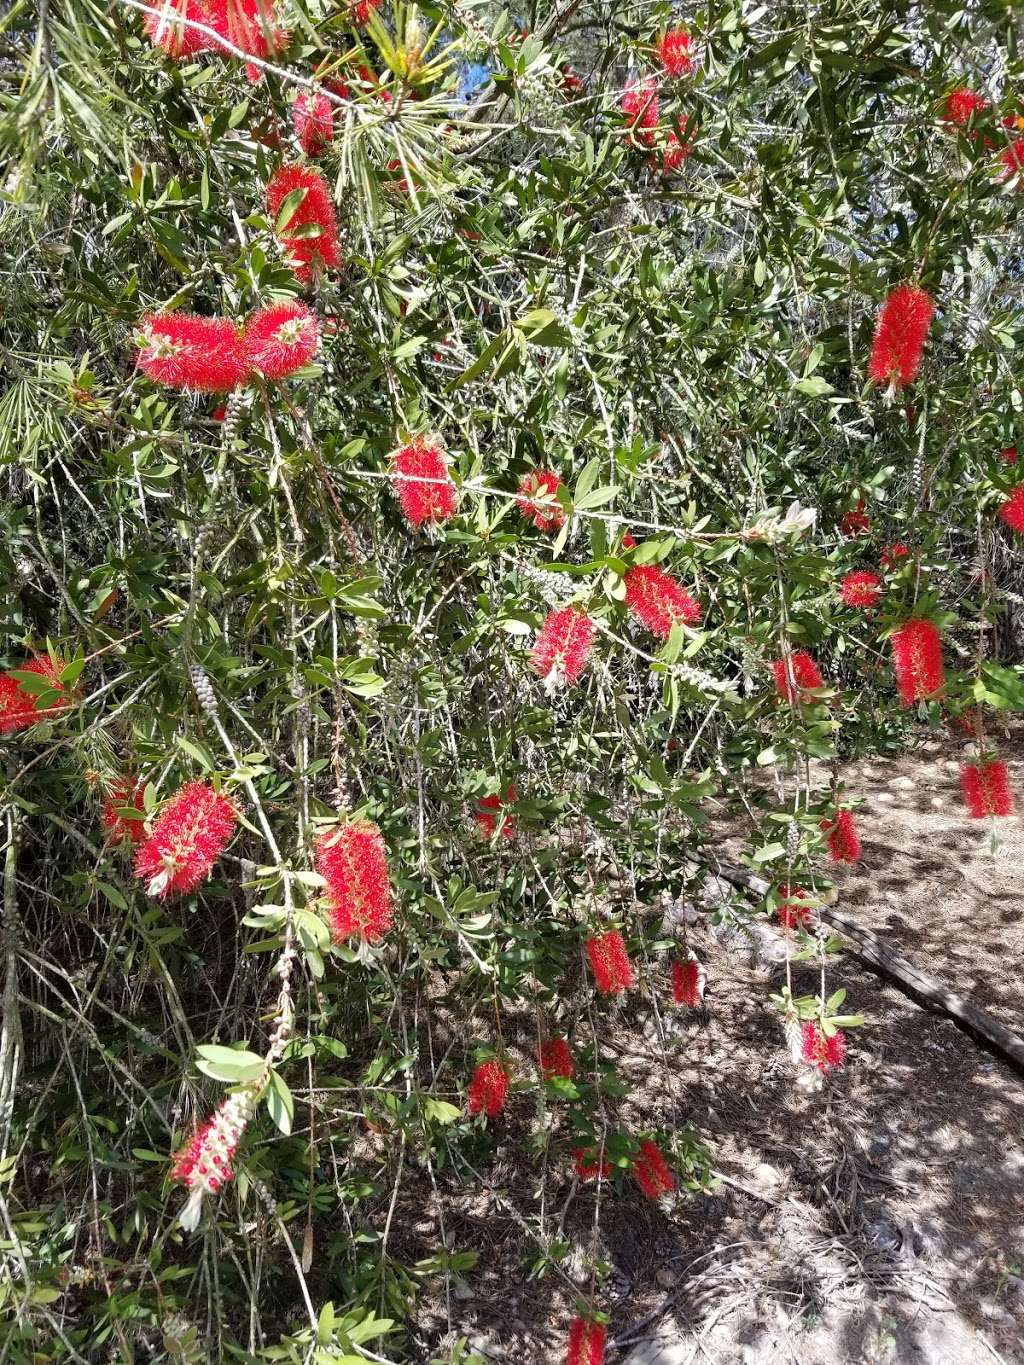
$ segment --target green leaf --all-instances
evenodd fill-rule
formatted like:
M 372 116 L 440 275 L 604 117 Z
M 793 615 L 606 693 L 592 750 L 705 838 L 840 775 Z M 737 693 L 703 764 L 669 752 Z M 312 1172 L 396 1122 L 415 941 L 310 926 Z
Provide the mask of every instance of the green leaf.
M 291 1134 L 294 1117 L 294 1099 L 288 1086 L 276 1070 L 271 1070 L 265 1100 L 270 1117 L 285 1137 Z
M 215 1044 L 206 1044 L 197 1046 L 198 1062 L 198 1069 L 212 1078 L 234 1084 L 243 1084 L 257 1079 L 264 1067 L 264 1059 L 255 1053 L 242 1049 L 237 1049 Z

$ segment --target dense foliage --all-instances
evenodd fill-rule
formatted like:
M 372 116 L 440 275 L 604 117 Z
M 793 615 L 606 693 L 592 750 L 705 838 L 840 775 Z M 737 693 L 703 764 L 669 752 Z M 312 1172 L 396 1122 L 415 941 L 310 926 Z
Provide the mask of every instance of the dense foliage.
M 964 817 L 998 821 L 1012 808 L 992 714 L 1024 706 L 1013 644 L 1024 515 L 1018 442 L 1024 77 L 1018 8 L 1002 0 L 823 0 L 815 5 L 716 0 L 690 13 L 628 0 L 535 0 L 512 16 L 489 4 L 225 0 L 151 9 L 141 0 L 15 1 L 3 22 L 0 397 L 0 571 L 9 590 L 0 622 L 4 985 L 0 1088 L 4 1359 L 463 1359 L 462 1347 L 415 1335 L 413 1301 L 429 1286 L 473 1276 L 474 1251 L 446 1243 L 413 1264 L 394 1251 L 400 1192 L 485 1183 L 496 1151 L 550 1183 L 574 1174 L 597 1214 L 633 1179 L 650 1198 L 685 1198 L 711 1178 L 700 1128 L 655 1132 L 617 1122 L 624 1086 L 602 1039 L 626 1007 L 654 1019 L 671 1074 L 671 1010 L 700 1008 L 706 981 L 684 907 L 729 826 L 743 859 L 777 887 L 764 903 L 719 911 L 773 915 L 798 959 L 821 960 L 820 994 L 776 1001 L 794 1072 L 840 1086 L 860 1041 L 815 912 L 861 853 L 845 760 L 904 742 L 914 725 L 956 722 L 968 742 Z M 601 1265 L 592 1246 L 579 1276 L 544 1214 L 525 1224 L 541 1272 L 564 1281 L 564 1335 L 577 1360 L 605 1348 Z

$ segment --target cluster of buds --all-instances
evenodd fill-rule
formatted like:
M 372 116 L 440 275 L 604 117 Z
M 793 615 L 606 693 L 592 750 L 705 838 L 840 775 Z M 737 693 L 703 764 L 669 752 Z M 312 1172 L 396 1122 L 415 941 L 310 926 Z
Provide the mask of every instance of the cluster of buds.
M 248 1087 L 227 1097 L 209 1120 L 200 1126 L 186 1147 L 176 1155 L 170 1178 L 183 1184 L 190 1193 L 178 1220 L 186 1230 L 193 1231 L 198 1226 L 204 1197 L 215 1194 L 234 1177 L 233 1160 L 242 1136 L 255 1109 L 256 1087 Z

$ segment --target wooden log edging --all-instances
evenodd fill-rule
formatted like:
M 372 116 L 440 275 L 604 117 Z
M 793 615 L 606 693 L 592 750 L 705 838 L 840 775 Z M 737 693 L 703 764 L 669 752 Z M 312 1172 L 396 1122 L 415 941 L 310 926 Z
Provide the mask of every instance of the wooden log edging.
M 925 1006 L 946 1014 L 967 1032 L 981 1039 L 1024 1073 L 1024 1039 L 972 1002 L 931 977 L 886 946 L 877 934 L 862 927 L 848 915 L 830 906 L 826 911 L 816 910 L 815 915 L 821 923 L 850 940 L 855 955 L 873 969 L 890 980 L 906 994 Z M 714 875 L 764 896 L 770 889 L 770 883 L 741 866 L 721 864 L 707 869 Z

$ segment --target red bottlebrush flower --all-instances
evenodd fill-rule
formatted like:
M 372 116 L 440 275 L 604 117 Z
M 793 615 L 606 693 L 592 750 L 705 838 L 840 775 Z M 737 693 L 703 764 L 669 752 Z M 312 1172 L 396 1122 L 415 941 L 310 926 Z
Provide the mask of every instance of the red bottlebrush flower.
M 1016 445 L 1012 445 L 1003 449 L 999 453 L 1000 459 L 1005 463 L 1009 465 L 1015 465 L 1018 460 L 1018 451 Z
M 0 675 L 0 734 L 9 733 L 31 725 L 49 715 L 60 712 L 67 706 L 64 687 L 58 678 L 65 666 L 64 659 L 58 659 L 56 667 L 49 657 L 44 655 L 23 663 L 16 670 Z M 59 698 L 43 707 L 36 707 L 36 694 L 26 689 L 19 678 L 13 675 L 17 672 L 26 672 L 38 675 L 47 681 L 52 689 L 61 694 Z
M 167 386 L 211 393 L 228 392 L 246 381 L 249 371 L 236 326 L 229 319 L 200 317 L 181 313 L 146 315 L 143 321 L 136 360 L 137 365 L 153 381 Z
M 102 824 L 107 833 L 107 844 L 116 845 L 127 839 L 136 844 L 145 836 L 144 819 L 145 805 L 144 801 L 145 781 L 124 777 L 114 779 L 108 786 L 103 803 L 101 816 Z M 122 815 L 119 810 L 133 808 L 140 813 L 140 818 L 132 818 Z
M 892 639 L 895 672 L 902 703 L 906 707 L 918 700 L 930 697 L 942 687 L 945 681 L 940 634 L 934 623 L 928 620 L 916 618 L 908 621 L 893 634 Z
M 182 1225 L 191 1231 L 198 1225 L 203 1196 L 216 1194 L 235 1174 L 233 1161 L 243 1134 L 253 1112 L 253 1091 L 243 1090 L 227 1097 L 219 1106 L 212 1117 L 199 1127 L 189 1142 L 173 1159 L 171 1179 L 181 1183 L 191 1192 L 180 1218 Z
M 805 903 L 810 893 L 800 887 L 787 883 L 781 883 L 778 889 L 779 895 L 787 898 L 779 904 L 777 912 L 780 922 L 786 930 L 793 931 L 801 928 L 805 929 L 811 927 L 815 921 L 812 909 Z
M 243 350 L 250 367 L 269 379 L 277 380 L 286 377 L 309 362 L 315 354 L 319 339 L 319 330 L 315 316 L 303 303 L 293 300 L 268 306 L 252 316 L 246 324 L 242 341 Z
M 631 532 L 627 531 L 622 535 L 622 547 L 625 549 L 632 549 L 636 547 L 637 541 Z
M 822 1073 L 843 1067 L 846 1055 L 846 1042 L 842 1030 L 838 1030 L 831 1036 L 827 1036 L 817 1021 L 805 1021 L 802 1026 L 802 1060 Z
M 573 1149 L 574 1167 L 574 1172 L 577 1178 L 583 1181 L 598 1179 L 607 1179 L 612 1173 L 612 1163 L 601 1159 L 601 1148 L 595 1147 Z
M 655 168 L 660 168 L 662 174 L 670 174 L 678 170 L 694 149 L 691 142 L 681 143 L 675 132 L 669 132 L 666 138 L 664 149 L 652 157 L 652 163 Z
M 280 26 L 273 0 L 208 0 L 212 25 L 223 38 L 250 56 L 263 59 L 273 55 L 287 44 L 289 33 Z M 248 62 L 246 69 L 250 81 L 255 82 L 261 79 L 262 73 L 258 66 Z M 235 56 L 228 49 L 220 47 L 225 56 Z M 210 46 L 217 48 L 217 41 L 212 41 Z
M 234 831 L 239 812 L 231 800 L 199 780 L 186 785 L 170 800 L 157 817 L 151 833 L 140 845 L 135 857 L 135 869 L 148 894 L 164 898 L 171 892 L 190 892 L 205 881 Z
M 215 41 L 208 35 L 187 26 L 182 19 L 210 26 L 212 22 L 211 15 L 205 4 L 198 0 L 158 0 L 154 7 L 159 9 L 159 14 L 144 14 L 143 27 L 151 43 L 173 59 L 182 60 L 212 47 Z
M 632 84 L 624 91 L 621 102 L 621 108 L 628 126 L 635 130 L 652 130 L 657 127 L 660 117 L 660 109 L 657 93 L 657 80 L 652 76 L 648 76 L 639 84 Z
M 668 76 L 675 78 L 691 74 L 694 64 L 692 52 L 693 46 L 692 37 L 686 29 L 681 27 L 664 32 L 655 45 L 655 51 L 663 69 Z
M 1005 760 L 989 760 L 965 765 L 961 771 L 961 788 L 970 816 L 975 819 L 1010 816 L 1014 813 L 1014 797 Z
M 581 608 L 568 606 L 549 612 L 538 634 L 531 656 L 531 664 L 538 675 L 551 688 L 563 683 L 567 686 L 575 685 L 584 670 L 593 646 L 595 630 L 592 620 Z
M 542 531 L 560 528 L 566 521 L 566 514 L 556 497 L 557 491 L 565 486 L 559 476 L 552 471 L 537 469 L 526 474 L 520 482 L 517 504 L 523 516 Z
M 517 788 L 510 783 L 504 798 L 496 794 L 479 799 L 476 817 L 478 827 L 483 837 L 490 839 L 494 835 L 498 820 L 498 813 L 503 812 L 506 806 L 514 804 L 518 798 Z M 513 816 L 506 813 L 501 836 L 507 840 L 515 836 L 516 830 L 516 822 Z
M 868 368 L 870 378 L 881 384 L 891 384 L 894 388 L 913 382 L 918 372 L 926 340 L 935 309 L 934 301 L 927 292 L 909 285 L 900 285 L 891 292 L 883 304 L 877 320 Z
M 651 1200 L 659 1200 L 675 1187 L 675 1179 L 656 1144 L 649 1139 L 640 1143 L 639 1151 L 633 1162 L 633 1174 L 643 1193 Z
M 861 856 L 861 844 L 852 812 L 848 810 L 839 810 L 833 820 L 821 819 L 820 829 L 827 834 L 827 841 L 832 861 L 839 863 L 855 864 Z
M 773 662 L 772 669 L 777 689 L 781 697 L 788 702 L 799 702 L 803 700 L 803 693 L 809 689 L 823 688 L 824 684 L 821 673 L 811 655 L 805 651 L 795 651 L 789 657 L 790 669 L 787 669 L 787 659 L 781 659 Z
M 561 89 L 566 98 L 585 92 L 585 82 L 570 64 L 565 63 L 560 67 Z
M 457 490 L 449 474 L 446 460 L 439 443 L 424 436 L 417 436 L 393 455 L 393 480 L 401 508 L 406 518 L 414 528 L 447 520 L 455 516 L 457 505 Z
M 275 233 L 293 267 L 297 279 L 304 283 L 326 270 L 341 265 L 341 250 L 334 204 L 328 184 L 321 172 L 309 166 L 283 165 L 273 175 L 267 186 L 268 213 L 275 225 Z M 304 190 L 304 196 L 282 226 L 277 225 L 282 206 L 288 195 L 297 190 Z M 319 229 L 318 235 L 300 235 L 311 228 Z
M 471 1115 L 476 1115 L 482 1112 L 489 1118 L 495 1118 L 501 1113 L 506 1101 L 509 1085 L 509 1075 L 497 1060 L 491 1060 L 480 1064 L 475 1071 L 468 1090 L 468 1110 Z
M 384 839 L 378 827 L 368 820 L 344 820 L 337 828 L 323 835 L 317 842 L 315 868 L 327 883 L 325 894 L 333 938 L 338 944 L 356 934 L 370 943 L 380 940 L 392 925 L 392 895 Z
M 573 1320 L 570 1327 L 566 1358 L 566 1365 L 603 1365 L 604 1360 L 607 1329 L 605 1325 L 576 1316 Z
M 966 127 L 973 115 L 980 114 L 989 107 L 988 101 L 979 94 L 965 87 L 957 87 L 947 96 L 944 109 L 944 121 L 947 125 L 961 128 Z
M 868 608 L 876 605 L 882 592 L 882 580 L 879 575 L 868 571 L 857 571 L 844 576 L 840 586 L 840 596 L 844 604 L 851 607 Z
M 885 548 L 881 554 L 880 561 L 883 568 L 892 573 L 898 566 L 898 560 L 910 556 L 910 548 L 904 542 L 894 542 Z
M 1002 505 L 999 510 L 999 516 L 1007 526 L 1016 532 L 1024 535 L 1024 483 L 1013 489 L 1009 497 Z
M 855 510 L 847 512 L 840 520 L 840 531 L 844 536 L 853 537 L 869 533 L 871 528 L 871 520 L 864 510 L 865 505 L 863 500 L 859 500 Z
M 349 6 L 348 17 L 349 22 L 356 28 L 364 28 L 369 21 L 370 15 L 379 8 L 382 0 L 354 0 Z
M 684 961 L 677 960 L 672 963 L 673 997 L 676 1006 L 696 1007 L 703 1001 L 706 983 L 706 973 L 701 963 L 691 955 Z
M 224 405 L 219 405 L 211 412 L 211 420 L 219 423 L 224 421 L 227 415 L 227 407 Z
M 585 946 L 598 990 L 602 995 L 619 995 L 634 984 L 634 973 L 622 934 L 617 931 L 611 931 L 587 939 Z
M 574 1065 L 571 1051 L 567 1041 L 561 1037 L 549 1039 L 539 1045 L 539 1062 L 543 1080 L 550 1080 L 556 1077 L 571 1079 L 574 1074 Z
M 639 564 L 628 569 L 624 577 L 627 608 L 639 623 L 663 640 L 667 639 L 674 624 L 694 625 L 700 618 L 701 609 L 694 597 L 670 574 L 659 566 L 652 564 Z
M 326 95 L 314 92 L 304 92 L 298 96 L 292 107 L 292 117 L 293 125 L 303 151 L 308 156 L 318 156 L 333 139 L 333 107 Z
M 1004 170 L 1000 178 L 1003 182 L 1016 181 L 1018 189 L 1024 188 L 1024 142 L 1024 138 L 1018 137 L 1000 152 L 1000 157 Z

